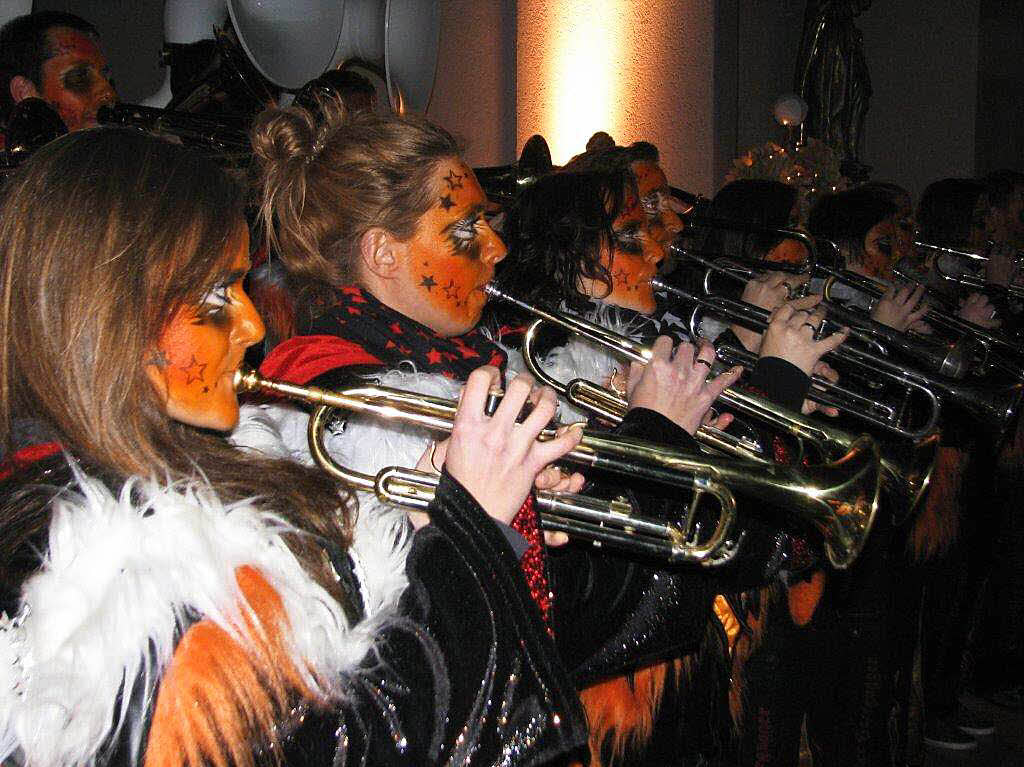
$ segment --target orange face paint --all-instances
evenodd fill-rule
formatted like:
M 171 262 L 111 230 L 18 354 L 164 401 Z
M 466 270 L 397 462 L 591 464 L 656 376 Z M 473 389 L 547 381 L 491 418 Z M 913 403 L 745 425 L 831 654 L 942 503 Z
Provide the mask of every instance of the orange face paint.
M 164 402 L 167 414 L 173 419 L 195 426 L 223 431 L 231 430 L 238 421 L 238 404 L 233 384 L 233 375 L 242 362 L 246 349 L 263 338 L 265 327 L 243 288 L 242 281 L 249 268 L 248 247 L 248 231 L 244 231 L 229 247 L 234 254 L 229 268 L 198 304 L 182 306 L 174 314 L 159 338 L 156 349 L 146 365 L 146 373 Z
M 801 264 L 807 261 L 808 255 L 807 250 L 803 244 L 796 240 L 792 239 L 784 239 L 765 255 L 765 260 L 770 262 L 781 263 Z
M 460 335 L 472 329 L 478 322 L 488 297 L 479 289 L 493 278 L 495 265 L 505 257 L 507 249 L 483 216 L 487 200 L 471 169 L 457 157 L 439 163 L 432 179 L 435 204 L 420 218 L 413 236 L 406 242 L 405 279 L 412 288 L 410 304 L 405 313 L 444 336 Z
M 631 194 L 627 198 L 623 212 L 613 221 L 613 242 L 602 246 L 601 263 L 610 273 L 612 282 L 611 291 L 600 281 L 585 279 L 580 286 L 583 293 L 613 305 L 648 313 L 655 311 L 656 304 L 650 282 L 665 254 L 664 248 L 652 235 L 648 227 L 645 212 L 638 199 Z
M 95 126 L 97 110 L 103 105 L 115 102 L 118 98 L 110 79 L 110 70 L 106 59 L 94 38 L 83 32 L 64 27 L 55 27 L 48 32 L 48 42 L 52 56 L 43 62 L 41 70 L 41 81 L 42 97 L 57 111 L 70 132 Z
M 683 228 L 682 218 L 672 209 L 670 202 L 671 194 L 666 175 L 658 163 L 646 161 L 637 161 L 630 165 L 636 179 L 639 194 L 651 234 L 657 242 L 667 247 Z
M 876 279 L 887 281 L 892 279 L 892 268 L 900 257 L 900 241 L 896 224 L 895 216 L 891 216 L 878 223 L 869 230 L 864 240 L 863 257 L 860 265 L 865 274 Z

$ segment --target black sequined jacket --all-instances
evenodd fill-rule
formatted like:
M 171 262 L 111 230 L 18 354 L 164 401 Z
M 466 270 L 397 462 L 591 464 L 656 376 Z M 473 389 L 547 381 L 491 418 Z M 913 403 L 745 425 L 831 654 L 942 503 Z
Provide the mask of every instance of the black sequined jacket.
M 199 482 L 168 486 L 138 479 L 120 488 L 89 475 L 59 452 L 16 467 L 0 484 L 7 549 L 17 553 L 0 564 L 4 616 L 0 624 L 0 762 L 18 748 L 28 763 L 138 764 L 156 747 L 168 763 L 215 762 L 209 743 L 218 743 L 230 763 L 240 735 L 257 763 L 357 765 L 415 765 L 438 764 L 536 765 L 560 762 L 586 743 L 586 726 L 576 691 L 526 588 L 516 557 L 502 532 L 458 483 L 444 473 L 430 511 L 433 522 L 404 541 L 392 521 L 361 510 L 349 552 L 326 551 L 354 604 L 341 606 L 311 580 L 280 540 L 280 525 L 249 504 L 221 505 L 212 489 Z M 265 732 L 254 727 L 253 709 L 233 698 L 248 682 L 230 669 L 237 661 L 204 653 L 193 630 L 200 621 L 227 629 L 243 648 L 261 646 L 234 607 L 247 599 L 261 617 L 238 572 L 249 567 L 262 574 L 280 599 L 291 634 L 290 659 L 312 672 L 305 681 L 328 702 L 314 705 L 301 695 L 274 726 L 282 749 L 271 755 Z M 181 714 L 160 719 L 159 705 L 182 684 L 175 663 L 185 653 L 203 680 Z M 237 704 L 241 731 L 218 726 L 223 708 Z M 179 721 L 190 717 L 200 724 L 191 729 Z

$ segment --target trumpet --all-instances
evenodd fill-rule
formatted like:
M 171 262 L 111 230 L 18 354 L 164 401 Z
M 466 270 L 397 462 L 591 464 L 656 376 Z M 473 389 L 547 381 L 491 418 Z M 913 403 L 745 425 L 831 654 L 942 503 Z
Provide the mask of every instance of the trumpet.
M 692 490 L 693 497 L 678 524 L 634 514 L 628 504 L 538 492 L 537 501 L 543 525 L 595 543 L 608 543 L 637 554 L 659 556 L 670 562 L 692 562 L 707 566 L 723 565 L 734 557 L 740 542 L 731 537 L 737 518 L 735 493 L 749 494 L 789 511 L 822 533 L 829 562 L 843 570 L 860 554 L 875 518 L 880 484 L 878 449 L 868 437 L 857 440 L 840 460 L 822 465 L 797 468 L 779 465 L 754 465 L 742 460 L 695 455 L 634 439 L 585 432 L 578 446 L 564 457 L 569 462 L 671 487 Z M 436 476 L 390 466 L 372 477 L 343 468 L 328 455 L 324 442 L 325 429 L 335 409 L 364 413 L 449 433 L 453 428 L 457 402 L 375 385 L 363 385 L 332 391 L 267 379 L 252 371 L 240 369 L 235 376 L 236 392 L 265 392 L 314 406 L 308 429 L 310 449 L 315 461 L 333 476 L 373 492 L 384 501 L 419 509 L 427 508 L 437 485 Z M 706 495 L 719 501 L 718 521 L 704 538 L 698 520 L 699 502 Z M 552 439 L 555 430 L 545 429 L 539 439 Z
M 923 319 L 930 325 L 960 339 L 969 339 L 977 355 L 977 370 L 995 366 L 1018 378 L 1024 378 L 1024 367 L 1014 359 L 1024 356 L 1024 348 L 1014 339 L 1002 332 L 987 329 L 956 316 L 956 308 L 948 305 L 948 311 L 928 310 Z M 818 265 L 818 271 L 826 277 L 823 289 L 824 298 L 830 301 L 833 288 L 837 283 L 845 284 L 877 300 L 885 294 L 886 286 L 870 278 L 845 270 L 840 270 Z M 894 276 L 913 285 L 921 285 L 921 279 L 896 266 L 893 270 Z M 949 299 L 926 287 L 926 296 L 945 304 Z M 924 338 L 915 335 L 915 339 Z
M 808 397 L 816 402 L 837 408 L 904 438 L 919 440 L 935 429 L 943 399 L 960 407 L 981 421 L 984 427 L 1000 438 L 1016 423 L 1024 390 L 1024 384 L 1016 383 L 1002 389 L 972 386 L 923 372 L 911 366 L 851 346 L 839 348 L 822 358 L 828 362 L 870 373 L 882 380 L 901 385 L 906 395 L 916 391 L 923 395 L 929 409 L 929 417 L 919 426 L 903 425 L 900 408 L 896 408 L 831 383 L 817 376 L 811 379 L 823 392 L 812 387 Z M 764 331 L 768 325 L 768 313 L 763 309 L 740 302 L 721 302 L 710 297 L 696 296 L 656 278 L 652 280 L 655 290 L 725 315 L 728 319 Z M 728 351 L 740 358 L 749 353 L 726 347 Z M 871 412 L 860 410 L 864 402 L 872 407 Z
M 651 360 L 650 348 L 630 338 L 579 317 L 550 311 L 518 299 L 489 284 L 483 289 L 491 296 L 512 304 L 538 318 L 528 328 L 523 338 L 522 353 L 526 366 L 536 379 L 556 390 L 569 402 L 614 423 L 621 422 L 628 409 L 628 402 L 615 391 L 583 379 L 561 382 L 549 375 L 541 364 L 535 343 L 545 324 L 555 325 L 604 347 L 629 360 L 645 364 Z M 735 388 L 728 388 L 718 398 L 722 404 L 794 439 L 797 447 L 795 462 L 802 462 L 808 444 L 814 450 L 814 460 L 841 460 L 866 435 L 857 435 L 783 408 L 758 395 Z M 932 428 L 909 443 L 892 446 L 880 457 L 883 486 L 895 504 L 894 515 L 898 520 L 908 518 L 919 508 L 930 482 L 938 441 L 938 434 Z M 767 451 L 760 444 L 702 424 L 695 436 L 702 444 L 731 456 L 763 464 L 774 463 Z M 733 357 L 726 356 L 727 364 L 741 364 L 750 369 L 757 361 L 753 354 L 742 358 L 738 353 Z
M 974 350 L 973 340 L 965 336 L 952 343 L 941 342 L 919 334 L 903 333 L 852 310 L 831 299 L 830 290 L 827 290 L 820 305 L 826 309 L 828 320 L 839 325 L 849 326 L 851 338 L 885 355 L 895 350 L 908 357 L 924 363 L 927 368 L 945 376 L 959 380 L 966 376 Z M 746 283 L 767 267 L 763 262 L 743 264 L 728 261 L 724 264 L 692 250 L 673 245 L 671 249 L 678 254 L 706 268 L 703 286 L 706 295 L 713 296 L 712 275 L 717 272 Z M 720 305 L 732 304 L 736 311 L 743 311 L 738 302 L 733 303 L 728 299 L 716 298 Z M 834 270 L 824 266 L 814 265 L 818 271 L 833 274 Z
M 245 164 L 251 159 L 252 150 L 248 135 L 251 120 L 245 116 L 220 114 L 215 116 L 131 104 L 118 103 L 100 107 L 97 113 L 98 123 L 126 126 L 173 135 L 189 146 L 213 154 L 224 163 Z
M 985 252 L 964 247 L 952 247 L 919 240 L 915 240 L 913 244 L 916 248 L 940 255 L 949 256 L 972 263 L 976 266 L 984 266 L 989 262 L 991 257 Z M 939 277 L 945 281 L 972 291 L 983 292 L 989 287 L 983 278 L 973 274 L 951 274 L 944 271 L 940 260 L 936 259 L 935 270 Z M 1010 284 L 1007 289 L 1010 294 L 1017 298 L 1024 298 L 1024 287 Z M 1024 252 L 1017 251 L 1013 258 L 1017 269 L 1024 265 Z M 989 241 L 989 250 L 996 244 Z

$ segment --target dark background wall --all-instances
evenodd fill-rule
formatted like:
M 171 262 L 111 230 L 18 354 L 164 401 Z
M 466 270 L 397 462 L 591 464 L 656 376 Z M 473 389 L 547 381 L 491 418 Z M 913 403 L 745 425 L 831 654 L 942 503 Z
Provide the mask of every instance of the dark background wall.
M 929 180 L 948 175 L 974 175 L 999 167 L 1024 167 L 1024 13 L 1020 0 L 878 0 L 859 18 L 875 90 L 865 134 L 864 161 L 874 166 L 874 177 L 901 181 L 917 194 Z M 689 73 L 700 72 L 702 83 L 681 82 L 681 90 L 709 89 L 704 115 L 695 115 L 692 141 L 673 135 L 674 168 L 686 169 L 686 178 L 673 179 L 703 193 L 714 193 L 733 157 L 750 145 L 783 136 L 771 117 L 771 105 L 779 94 L 790 92 L 805 0 L 714 0 L 712 27 L 672 26 L 692 53 Z M 471 164 L 502 164 L 517 156 L 517 43 L 522 43 L 516 23 L 518 0 L 442 0 L 442 46 L 430 116 L 467 140 Z M 93 20 L 100 28 L 124 98 L 134 101 L 154 91 L 162 78 L 155 59 L 162 37 L 162 0 L 37 0 L 34 7 L 69 9 Z M 711 0 L 659 0 L 657 14 L 630 11 L 631 22 L 667 25 L 672 18 L 688 18 Z M 583 8 L 586 0 L 570 0 Z
M 1019 0 L 983 0 L 980 4 L 980 25 L 978 37 L 978 84 L 975 143 L 975 163 L 978 174 L 1004 167 L 1024 168 L 1024 66 L 1024 4 Z

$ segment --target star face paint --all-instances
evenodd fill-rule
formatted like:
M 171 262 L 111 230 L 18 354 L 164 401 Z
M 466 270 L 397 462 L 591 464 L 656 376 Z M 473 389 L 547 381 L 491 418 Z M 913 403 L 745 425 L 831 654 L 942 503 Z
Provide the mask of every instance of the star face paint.
M 581 281 L 581 290 L 584 294 L 613 305 L 648 313 L 655 311 L 656 305 L 650 281 L 656 274 L 658 266 L 665 256 L 665 249 L 652 235 L 648 227 L 646 214 L 639 200 L 630 193 L 626 201 L 623 212 L 613 222 L 612 243 L 602 246 L 600 261 L 611 274 L 612 286 L 609 293 L 605 284 L 597 280 L 585 279 Z
M 116 102 L 117 96 L 110 78 L 110 68 L 96 40 L 88 34 L 65 27 L 56 27 L 48 31 L 49 49 L 52 55 L 43 62 L 41 70 L 41 95 L 58 113 L 70 132 L 95 126 L 97 110 L 103 105 Z
M 232 377 L 241 364 L 246 349 L 264 337 L 264 325 L 241 284 L 250 266 L 248 255 L 249 243 L 248 232 L 244 231 L 229 247 L 234 255 L 230 265 L 198 303 L 179 307 L 162 332 L 154 352 L 146 362 L 146 373 L 164 402 L 167 414 L 175 420 L 198 427 L 228 432 L 237 424 L 239 410 Z
M 666 247 L 671 243 L 683 228 L 682 218 L 670 206 L 671 194 L 666 175 L 658 163 L 646 161 L 633 162 L 631 168 L 635 176 L 640 198 L 651 234 L 657 242 Z
M 406 292 L 405 306 L 393 307 L 444 336 L 460 335 L 472 329 L 480 319 L 487 296 L 479 289 L 493 278 L 495 265 L 505 257 L 507 249 L 483 216 L 487 200 L 471 169 L 457 157 L 439 162 L 432 179 L 435 203 L 419 220 L 413 236 L 405 242 L 404 278 L 411 290 Z

